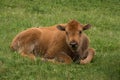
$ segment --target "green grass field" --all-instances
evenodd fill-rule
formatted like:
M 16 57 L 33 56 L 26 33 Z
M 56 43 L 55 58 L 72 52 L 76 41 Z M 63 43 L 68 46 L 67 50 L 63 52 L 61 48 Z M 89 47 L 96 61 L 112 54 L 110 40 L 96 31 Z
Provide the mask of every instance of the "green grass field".
M 120 80 L 120 0 L 0 0 L 0 80 Z M 65 23 L 71 20 L 75 19 L 79 21 L 84 24 L 90 23 L 93 27 L 89 30 L 84 32 L 90 37 L 91 41 L 90 46 L 95 48 L 96 50 L 96 54 L 94 59 L 91 64 L 83 65 L 79 65 L 74 63 L 67 65 L 59 64 L 55 64 L 47 62 L 42 62 L 38 57 L 36 61 L 32 61 L 29 59 L 21 57 L 17 52 L 12 52 L 9 47 L 11 42 L 15 35 L 21 31 L 31 27 L 38 26 L 51 26 L 56 24 Z

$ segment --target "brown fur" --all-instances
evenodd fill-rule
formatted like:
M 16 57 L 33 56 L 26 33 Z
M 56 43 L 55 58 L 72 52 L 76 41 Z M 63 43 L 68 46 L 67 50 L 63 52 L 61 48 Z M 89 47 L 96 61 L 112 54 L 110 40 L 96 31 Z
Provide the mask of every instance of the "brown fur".
M 41 56 L 45 60 L 63 63 L 79 62 L 81 64 L 85 64 L 90 63 L 93 58 L 95 52 L 93 48 L 89 48 L 89 41 L 87 37 L 83 32 L 83 30 L 89 29 L 90 25 L 86 25 L 84 26 L 82 25 L 78 22 L 74 20 L 73 20 L 66 24 L 62 24 L 49 27 L 43 28 L 30 28 L 19 33 L 13 40 L 11 44 L 11 48 L 14 50 L 18 51 L 23 56 L 27 56 L 31 58 L 31 59 L 35 59 L 36 56 Z M 73 44 L 73 42 L 77 44 L 72 46 L 69 44 Z

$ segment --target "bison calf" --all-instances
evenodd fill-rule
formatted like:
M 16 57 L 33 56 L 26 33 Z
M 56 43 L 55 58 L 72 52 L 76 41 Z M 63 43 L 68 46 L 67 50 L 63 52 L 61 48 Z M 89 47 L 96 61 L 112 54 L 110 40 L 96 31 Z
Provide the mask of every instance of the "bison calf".
M 87 36 L 83 33 L 83 31 L 89 29 L 91 26 L 89 24 L 85 25 L 80 24 L 78 21 L 74 20 L 71 21 L 65 24 L 61 24 L 49 27 L 41 28 L 30 28 L 26 30 L 23 31 L 16 36 L 13 40 L 11 44 L 11 48 L 16 51 L 17 51 L 23 56 L 27 56 L 31 58 L 31 59 L 35 59 L 35 57 L 39 55 L 40 57 L 41 55 L 42 59 L 51 61 L 55 62 L 66 63 L 77 62 L 81 64 L 85 64 L 90 63 L 94 56 L 95 52 L 93 48 L 89 48 L 89 40 Z

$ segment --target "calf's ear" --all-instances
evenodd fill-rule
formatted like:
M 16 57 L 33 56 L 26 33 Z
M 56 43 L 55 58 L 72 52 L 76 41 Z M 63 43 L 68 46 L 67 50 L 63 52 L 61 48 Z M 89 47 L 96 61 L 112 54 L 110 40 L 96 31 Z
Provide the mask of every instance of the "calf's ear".
M 65 26 L 59 25 L 57 25 L 57 29 L 62 30 L 60 31 L 65 31 Z
M 90 28 L 91 26 L 92 25 L 88 24 L 84 26 L 83 25 L 83 30 L 86 30 Z

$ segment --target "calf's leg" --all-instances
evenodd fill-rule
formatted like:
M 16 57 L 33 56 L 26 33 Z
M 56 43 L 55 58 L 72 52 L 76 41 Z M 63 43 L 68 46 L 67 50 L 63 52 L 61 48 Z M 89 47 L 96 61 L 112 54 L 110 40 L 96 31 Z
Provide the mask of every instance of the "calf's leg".
M 31 60 L 35 60 L 36 59 L 34 54 L 30 53 L 26 53 L 22 52 L 21 54 L 20 52 L 21 56 L 30 58 Z
M 66 63 L 64 64 L 68 64 L 72 63 L 72 60 L 70 56 L 63 52 L 57 54 L 53 57 L 55 58 L 49 59 L 51 58 L 42 58 L 43 61 L 46 61 L 54 63 L 62 64 Z
M 91 62 L 95 54 L 95 50 L 93 48 L 89 48 L 88 50 L 87 48 L 87 52 L 86 50 L 84 54 L 86 55 L 83 55 L 87 57 L 85 59 L 81 59 L 80 62 L 80 64 L 86 64 Z
M 58 54 L 57 54 L 55 58 L 55 59 L 57 62 L 69 64 L 72 63 L 72 60 L 70 56 L 63 52 L 62 52 Z

